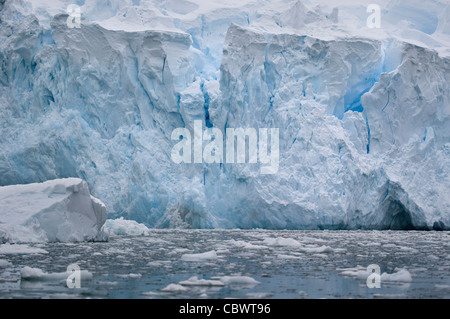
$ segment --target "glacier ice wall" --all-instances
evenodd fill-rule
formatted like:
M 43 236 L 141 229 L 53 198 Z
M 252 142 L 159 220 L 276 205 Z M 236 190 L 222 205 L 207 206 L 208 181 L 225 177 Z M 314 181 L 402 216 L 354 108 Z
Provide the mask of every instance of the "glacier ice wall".
M 171 1 L 158 6 L 152 2 L 139 4 L 117 1 L 107 7 L 101 2 L 86 4 L 81 28 L 69 29 L 66 24 L 67 16 L 63 10 L 35 8 L 36 2 L 5 1 L 0 10 L 1 27 L 0 32 L 0 185 L 37 182 L 55 178 L 78 177 L 86 180 L 92 193 L 106 204 L 110 216 L 130 218 L 153 227 L 214 227 L 332 229 L 442 229 L 450 226 L 449 171 L 450 165 L 450 125 L 449 57 L 445 54 L 447 47 L 436 38 L 449 39 L 445 5 L 433 1 L 424 23 L 401 29 L 408 21 L 413 21 L 420 12 L 400 9 L 399 4 L 386 5 L 387 21 L 402 31 L 391 37 L 372 36 L 342 29 L 339 19 L 353 19 L 344 6 L 331 17 L 331 8 L 312 8 L 296 1 L 256 7 L 253 2 L 244 2 L 240 8 L 210 8 L 207 14 L 192 14 L 203 7 L 194 1 Z M 224 130 L 229 127 L 280 128 L 280 165 L 276 175 L 260 175 L 258 164 L 174 164 L 170 158 L 172 131 L 178 127 L 192 128 L 194 121 L 200 119 L 206 125 Z M 360 29 L 366 15 L 362 4 L 351 10 L 364 13 L 353 23 Z

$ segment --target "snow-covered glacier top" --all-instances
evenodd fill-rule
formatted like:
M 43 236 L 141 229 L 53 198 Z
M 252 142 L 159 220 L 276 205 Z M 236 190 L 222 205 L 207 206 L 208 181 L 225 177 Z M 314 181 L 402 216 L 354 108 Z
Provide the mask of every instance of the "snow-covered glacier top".
M 369 27 L 374 1 L 284 1 L 150 0 L 78 1 L 0 0 L 0 185 L 40 182 L 53 178 L 78 177 L 86 180 L 92 193 L 106 204 L 110 216 L 129 218 L 153 227 L 334 228 L 416 229 L 448 228 L 450 224 L 450 122 L 450 6 L 447 1 L 387 1 L 376 1 L 379 12 L 379 27 Z M 260 174 L 259 164 L 174 163 L 171 159 L 172 133 L 177 127 L 192 130 L 199 119 L 203 128 L 214 127 L 225 133 L 227 128 L 279 128 L 279 166 L 276 174 Z M 69 28 L 68 6 L 77 4 L 81 14 L 80 27 Z

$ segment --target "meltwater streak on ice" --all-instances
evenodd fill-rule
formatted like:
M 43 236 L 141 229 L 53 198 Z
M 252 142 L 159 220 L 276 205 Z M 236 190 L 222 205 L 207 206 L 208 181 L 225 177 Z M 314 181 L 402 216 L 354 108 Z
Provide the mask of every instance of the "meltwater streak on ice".
M 0 250 L 0 298 L 204 298 L 419 298 L 450 298 L 450 277 L 449 232 L 385 231 L 283 231 L 261 230 L 153 230 L 148 236 L 112 236 L 109 242 L 69 243 L 50 243 L 38 245 L 31 243 L 27 254 L 9 254 Z M 80 269 L 80 288 L 67 288 L 67 266 L 76 263 Z M 380 288 L 369 288 L 367 284 L 368 272 L 366 267 L 374 263 L 380 266 Z
M 366 27 L 368 1 L 323 3 L 320 9 L 305 1 L 247 1 L 227 4 L 219 1 L 118 2 L 88 1 L 82 7 L 81 28 L 68 28 L 66 10 L 70 1 L 47 2 L 5 1 L 0 7 L 0 107 L 0 186 L 77 176 L 87 181 L 93 195 L 105 202 L 111 217 L 124 217 L 158 227 L 324 228 L 441 229 L 450 226 L 450 169 L 449 8 L 444 1 L 435 1 L 424 8 L 421 1 L 377 1 L 382 10 L 380 30 Z M 280 163 L 277 175 L 260 175 L 258 165 L 177 165 L 170 160 L 171 132 L 178 127 L 189 127 L 196 120 L 201 120 L 204 127 L 230 128 L 237 127 L 280 127 Z

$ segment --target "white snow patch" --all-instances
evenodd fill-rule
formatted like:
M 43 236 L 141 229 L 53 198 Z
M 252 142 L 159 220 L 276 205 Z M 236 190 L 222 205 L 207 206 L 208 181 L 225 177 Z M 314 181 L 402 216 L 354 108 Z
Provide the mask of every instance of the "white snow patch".
M 214 286 L 237 285 L 255 285 L 260 283 L 251 277 L 247 276 L 234 275 L 230 276 L 216 276 L 209 279 L 200 279 L 196 276 L 191 277 L 187 280 L 179 282 L 180 285 L 185 286 Z

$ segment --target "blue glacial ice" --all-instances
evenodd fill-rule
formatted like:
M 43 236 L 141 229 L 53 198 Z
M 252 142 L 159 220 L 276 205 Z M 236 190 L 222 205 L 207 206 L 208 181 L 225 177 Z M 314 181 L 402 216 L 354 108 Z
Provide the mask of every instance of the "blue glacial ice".
M 81 28 L 67 28 L 65 9 L 70 1 L 55 1 L 49 5 L 37 1 L 6 1 L 0 8 L 0 186 L 37 182 L 58 178 L 77 177 L 87 181 L 91 193 L 105 203 L 110 218 L 124 217 L 154 227 L 313 229 L 448 229 L 450 225 L 450 41 L 449 6 L 442 0 L 418 11 L 419 1 L 383 1 L 383 30 L 367 30 L 364 24 L 367 16 L 365 4 L 351 5 L 345 1 L 316 7 L 307 1 L 277 2 L 253 1 L 224 5 L 217 2 L 174 0 L 159 4 L 155 1 L 124 1 L 80 3 L 83 12 Z M 171 161 L 172 131 L 180 126 L 193 130 L 194 120 L 202 120 L 203 128 L 213 126 L 223 130 L 235 127 L 280 128 L 280 162 L 277 174 L 261 175 L 259 164 L 177 164 Z

